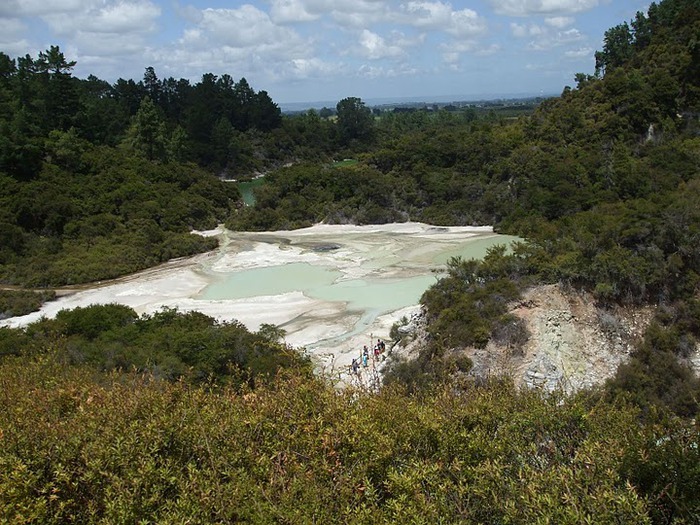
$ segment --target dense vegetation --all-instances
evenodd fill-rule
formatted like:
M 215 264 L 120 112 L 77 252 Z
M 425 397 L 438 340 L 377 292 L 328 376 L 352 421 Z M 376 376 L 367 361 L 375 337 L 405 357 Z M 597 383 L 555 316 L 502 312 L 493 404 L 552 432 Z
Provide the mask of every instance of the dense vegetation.
M 110 148 L 81 144 L 77 150 L 64 153 L 71 157 L 44 162 L 41 171 L 27 181 L 20 181 L 1 173 L 0 198 L 2 214 L 0 221 L 0 279 L 7 283 L 29 286 L 55 286 L 88 282 L 119 276 L 152 266 L 172 258 L 209 250 L 216 246 L 216 240 L 189 234 L 191 230 L 213 228 L 227 213 L 238 192 L 232 186 L 221 183 L 192 165 L 159 164 Z M 71 140 L 71 133 L 55 134 L 58 140 Z
M 433 359 L 449 357 L 445 349 L 469 345 L 482 346 L 492 337 L 522 338 L 521 330 L 505 312 L 504 303 L 517 296 L 524 287 L 538 282 L 555 283 L 592 292 L 602 307 L 614 303 L 655 305 L 659 312 L 629 364 L 622 367 L 609 386 L 610 394 L 631 393 L 640 406 L 664 405 L 683 415 L 695 416 L 700 409 L 700 383 L 686 361 L 698 345 L 698 289 L 700 270 L 698 203 L 700 199 L 699 76 L 688 73 L 697 69 L 700 58 L 694 38 L 700 26 L 700 6 L 697 2 L 669 1 L 651 7 L 647 15 L 638 14 L 630 29 L 626 23 L 607 32 L 596 75 L 577 75 L 578 88 L 565 90 L 561 98 L 542 104 L 532 117 L 507 125 L 489 126 L 489 132 L 502 137 L 490 144 L 504 146 L 500 152 L 495 149 L 462 178 L 462 188 L 480 183 L 482 199 L 474 204 L 497 202 L 499 209 L 490 216 L 503 231 L 524 235 L 529 241 L 510 254 L 496 253 L 486 262 L 452 261 L 446 278 L 423 296 L 434 340 L 411 372 L 413 383 L 419 373 L 433 376 L 441 367 Z M 421 151 L 417 144 L 409 157 L 399 156 L 401 162 Z M 476 148 L 462 153 L 462 157 L 484 151 Z M 500 195 L 496 202 L 487 198 L 490 191 Z M 398 376 L 406 376 L 406 370 L 397 369 Z M 455 147 L 453 159 L 461 158 Z
M 363 121 L 364 130 L 355 132 L 354 145 L 361 162 L 339 172 L 330 167 L 297 167 L 274 174 L 260 193 L 259 213 L 254 217 L 248 210 L 229 224 L 235 227 L 277 228 L 322 220 L 391 221 L 401 217 L 438 224 L 494 224 L 504 231 L 532 234 L 541 225 L 536 219 L 555 221 L 587 211 L 596 214 L 614 212 L 603 205 L 645 201 L 659 209 L 673 208 L 673 192 L 684 193 L 683 182 L 688 183 L 697 176 L 700 97 L 696 36 L 699 22 L 697 2 L 678 0 L 654 5 L 647 15 L 639 13 L 631 30 L 626 23 L 607 32 L 596 75 L 577 74 L 575 88 L 566 87 L 561 97 L 542 103 L 531 117 L 512 119 L 478 118 L 473 110 L 428 112 L 422 111 L 382 114 L 374 123 Z M 294 190 L 301 186 L 309 191 L 309 200 L 299 199 Z M 361 105 L 354 110 L 362 115 Z
M 98 375 L 90 367 L 67 367 L 48 355 L 31 362 L 6 359 L 0 366 L 3 409 L 0 413 L 0 517 L 12 523 L 138 523 L 271 523 L 545 523 L 693 523 L 698 520 L 698 428 L 678 420 L 657 419 L 640 425 L 634 407 L 607 403 L 590 396 L 564 399 L 535 392 L 519 392 L 504 382 L 484 386 L 438 387 L 410 397 L 402 389 L 388 388 L 377 394 L 347 391 L 340 393 L 322 381 L 285 373 L 253 390 L 234 387 L 194 387 L 184 382 L 164 383 L 146 376 Z
M 129 371 L 148 374 L 154 379 L 174 380 L 183 379 L 189 382 L 224 381 L 237 384 L 248 381 L 253 386 L 258 377 L 273 374 L 280 368 L 310 371 L 310 364 L 296 352 L 279 343 L 276 332 L 265 324 L 257 334 L 252 334 L 239 323 L 220 323 L 212 318 L 197 312 L 180 313 L 175 310 L 165 309 L 152 315 L 139 316 L 129 307 L 114 304 L 93 306 L 60 311 L 54 319 L 43 319 L 22 330 L 5 328 L 0 328 L 0 356 L 30 357 L 50 352 L 53 359 L 65 365 L 88 365 L 102 372 Z
M 0 289 L 0 320 L 11 317 L 24 315 L 39 309 L 44 302 L 55 299 L 56 295 L 54 291 L 50 290 L 42 290 L 37 292 L 24 290 Z
M 281 331 L 269 324 L 253 335 L 237 323 L 219 323 L 205 315 L 166 310 L 144 317 L 121 305 L 83 307 L 20 329 L 0 328 L 0 522 L 260 522 L 697 523 L 700 519 L 699 380 L 686 363 L 700 341 L 700 218 L 697 205 L 700 200 L 700 3 L 696 0 L 665 0 L 606 33 L 594 75 L 577 74 L 576 87 L 539 106 L 532 115 L 509 119 L 463 111 L 373 112 L 353 96 L 338 103 L 335 118 L 313 112 L 286 118 L 266 94 L 228 76 L 204 75 L 200 83 L 159 79 L 150 67 L 141 82 L 73 78 L 70 63 L 57 48 L 14 60 L 0 53 L 0 282 L 36 287 L 86 282 L 125 274 L 175 257 L 213 248 L 215 241 L 188 233 L 226 220 L 230 227 L 252 229 L 304 226 L 318 221 L 365 222 L 420 220 L 437 224 L 495 224 L 499 230 L 528 238 L 510 251 L 494 248 L 482 262 L 451 260 L 445 278 L 424 294 L 430 341 L 416 362 L 394 366 L 391 385 L 377 394 L 338 390 L 310 373 L 310 363 L 278 341 Z M 590 292 L 602 308 L 609 304 L 653 305 L 657 313 L 631 360 L 603 390 L 569 397 L 517 391 L 505 380 L 478 386 L 462 379 L 470 364 L 452 349 L 484 345 L 493 337 L 516 351 L 528 334 L 507 309 L 527 285 L 553 283 Z M 253 207 L 239 207 L 236 187 L 217 180 L 211 173 L 246 174 L 292 162 L 266 176 Z M 27 311 L 37 299 L 33 292 L 13 290 L 0 295 L 0 316 Z
M 57 48 L 53 47 L 35 60 L 28 56 L 14 61 L 0 54 L 0 280 L 5 283 L 36 287 L 81 283 L 114 277 L 152 266 L 172 258 L 212 249 L 217 241 L 189 234 L 192 229 L 211 228 L 226 218 L 238 198 L 236 189 L 217 180 L 197 166 L 180 162 L 177 128 L 164 143 L 167 130 L 148 95 L 133 104 L 135 113 L 130 121 L 129 102 L 123 97 L 98 91 L 96 78 L 80 81 L 70 75 L 73 62 L 68 62 Z

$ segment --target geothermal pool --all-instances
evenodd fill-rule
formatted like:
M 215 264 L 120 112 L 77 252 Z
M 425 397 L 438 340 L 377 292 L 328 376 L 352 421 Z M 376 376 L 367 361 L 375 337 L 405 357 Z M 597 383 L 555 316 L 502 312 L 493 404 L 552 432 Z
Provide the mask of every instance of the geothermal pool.
M 220 229 L 202 234 L 220 236 L 222 246 L 214 252 L 176 261 L 102 285 L 88 288 L 45 305 L 40 312 L 3 321 L 2 325 L 23 326 L 43 316 L 51 317 L 61 309 L 97 303 L 116 302 L 130 306 L 140 313 L 152 312 L 164 307 L 177 308 L 184 311 L 197 310 L 220 320 L 237 320 L 256 331 L 262 323 L 272 323 L 286 330 L 286 343 L 296 347 L 304 347 L 326 371 L 342 369 L 358 356 L 362 346 L 378 338 L 386 339 L 393 322 L 418 310 L 418 302 L 423 292 L 434 283 L 450 257 L 482 258 L 490 247 L 515 241 L 516 237 L 497 235 L 488 227 L 438 227 L 417 223 L 371 226 L 319 225 L 300 230 L 263 233 L 232 232 Z

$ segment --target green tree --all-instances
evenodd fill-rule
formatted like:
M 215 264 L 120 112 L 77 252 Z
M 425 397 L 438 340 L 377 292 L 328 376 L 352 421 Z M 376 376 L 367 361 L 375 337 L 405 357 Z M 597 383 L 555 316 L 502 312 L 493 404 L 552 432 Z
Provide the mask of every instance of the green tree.
M 165 125 L 163 118 L 152 100 L 148 96 L 143 99 L 128 131 L 127 142 L 134 149 L 142 154 L 149 160 L 164 160 L 165 156 L 167 143 Z
M 606 31 L 604 38 L 604 48 L 602 52 L 596 52 L 595 56 L 596 60 L 596 74 L 604 74 L 612 69 L 623 65 L 631 58 L 633 50 L 633 35 L 628 24 L 625 22 Z
M 360 98 L 354 97 L 348 97 L 338 102 L 336 107 L 340 137 L 342 141 L 346 145 L 355 140 L 367 142 L 373 137 L 374 131 L 374 120 L 371 111 Z
M 52 75 L 69 75 L 76 63 L 76 61 L 68 61 L 58 46 L 50 46 L 49 50 L 39 53 L 39 57 L 37 63 L 39 72 L 45 71 Z
M 223 115 L 214 125 L 211 132 L 211 142 L 212 156 L 214 163 L 214 169 L 219 170 L 226 169 L 229 162 L 229 156 L 230 144 L 234 134 L 234 129 L 229 120 Z
M 39 53 L 38 59 L 35 63 L 44 101 L 43 107 L 45 112 L 43 119 L 44 126 L 46 130 L 57 129 L 66 130 L 73 124 L 75 116 L 79 109 L 79 102 L 78 81 L 72 77 L 71 72 L 77 61 L 68 61 L 57 46 L 50 46 L 49 50 Z
M 143 82 L 146 93 L 156 105 L 160 104 L 161 94 L 161 84 L 157 76 L 153 67 L 150 66 L 146 68 L 144 75 Z
M 255 96 L 253 111 L 253 125 L 258 129 L 262 131 L 269 131 L 280 126 L 281 120 L 281 112 L 277 104 L 274 103 L 266 91 L 260 91 Z

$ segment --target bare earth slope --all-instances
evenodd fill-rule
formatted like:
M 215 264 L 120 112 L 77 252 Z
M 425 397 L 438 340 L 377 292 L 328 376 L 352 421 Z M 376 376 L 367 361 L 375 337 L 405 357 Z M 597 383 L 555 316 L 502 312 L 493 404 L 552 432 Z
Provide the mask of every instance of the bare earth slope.
M 532 288 L 525 293 L 521 302 L 514 306 L 511 313 L 525 320 L 530 336 L 522 349 L 500 347 L 492 343 L 482 350 L 471 350 L 469 354 L 474 363 L 474 373 L 485 375 L 499 370 L 511 374 L 516 383 L 549 389 L 562 388 L 567 391 L 574 391 L 601 383 L 613 375 L 620 364 L 627 360 L 636 342 L 642 335 L 651 318 L 652 312 L 651 308 L 625 308 L 601 309 L 588 294 L 564 293 L 557 284 Z
M 508 347 L 490 342 L 484 349 L 468 348 L 463 350 L 473 363 L 471 374 L 476 377 L 500 376 L 505 375 L 511 376 L 517 385 L 543 388 L 550 390 L 561 388 L 568 392 L 572 392 L 601 383 L 614 375 L 618 366 L 627 360 L 636 342 L 642 335 L 652 316 L 652 308 L 622 308 L 604 309 L 597 305 L 590 295 L 563 291 L 559 285 L 546 285 L 532 288 L 525 292 L 521 301 L 511 307 L 511 313 L 524 320 L 530 335 L 526 343 L 520 348 Z M 396 352 L 409 358 L 416 355 L 416 347 L 424 336 L 419 329 L 414 342 Z

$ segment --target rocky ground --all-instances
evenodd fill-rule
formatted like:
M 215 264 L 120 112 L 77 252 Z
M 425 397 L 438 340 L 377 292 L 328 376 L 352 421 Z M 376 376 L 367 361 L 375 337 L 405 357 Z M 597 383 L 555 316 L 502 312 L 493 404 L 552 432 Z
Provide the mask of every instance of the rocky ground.
M 492 340 L 484 349 L 468 348 L 463 350 L 473 363 L 472 376 L 483 377 L 509 375 L 519 385 L 553 390 L 560 388 L 568 392 L 572 392 L 601 383 L 613 376 L 618 366 L 627 359 L 651 319 L 653 312 L 651 308 L 620 308 L 605 309 L 596 304 L 591 295 L 563 291 L 558 285 L 536 286 L 523 294 L 522 300 L 512 306 L 511 313 L 523 320 L 529 336 L 523 345 L 518 347 L 495 344 Z M 394 353 L 410 358 L 415 355 L 424 337 L 423 320 L 415 317 L 404 330 L 411 333 L 408 345 L 394 348 Z M 700 352 L 694 358 L 696 366 L 700 369 Z

